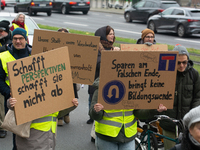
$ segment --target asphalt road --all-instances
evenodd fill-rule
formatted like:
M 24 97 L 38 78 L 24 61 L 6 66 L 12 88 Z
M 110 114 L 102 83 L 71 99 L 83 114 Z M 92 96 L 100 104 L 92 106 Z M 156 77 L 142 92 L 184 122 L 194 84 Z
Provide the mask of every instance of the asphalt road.
M 52 13 L 52 16 L 48 17 L 45 13 L 40 13 L 39 12 L 37 16 L 32 16 L 32 17 L 36 22 L 36 23 L 53 26 L 59 27 L 63 27 L 71 29 L 79 30 L 84 31 L 94 32 L 100 27 L 107 25 L 109 25 L 113 27 L 117 36 L 120 37 L 137 39 L 141 37 L 141 31 L 146 28 L 146 24 L 139 22 L 135 21 L 131 23 L 129 23 L 125 22 L 125 20 L 123 16 L 123 11 L 121 11 L 121 14 L 108 13 L 92 11 L 89 11 L 88 15 L 83 15 L 82 12 L 73 12 L 69 14 L 65 15 L 62 14 L 57 12 Z M 180 44 L 189 48 L 191 48 L 200 49 L 199 45 L 200 43 L 200 34 L 189 36 L 191 37 L 183 38 L 179 38 L 176 34 L 166 33 L 157 33 L 156 36 L 156 41 L 159 43 L 168 44 L 173 45 Z M 13 7 L 5 7 L 7 8 L 3 11 L 5 12 L 10 11 L 8 12 L 13 12 Z
M 90 134 L 92 126 L 91 124 L 86 124 L 86 122 L 89 118 L 88 113 L 88 95 L 87 91 L 88 87 L 86 84 L 83 89 L 82 87 L 78 93 L 79 95 L 79 105 L 75 110 L 70 113 L 70 123 L 68 124 L 63 123 L 65 124 L 62 126 L 57 128 L 56 146 L 56 150 L 95 150 L 95 144 L 91 142 L 91 138 Z M 8 135 L 4 138 L 0 138 L 0 150 L 11 150 L 12 148 L 12 136 L 11 132 L 8 132 Z

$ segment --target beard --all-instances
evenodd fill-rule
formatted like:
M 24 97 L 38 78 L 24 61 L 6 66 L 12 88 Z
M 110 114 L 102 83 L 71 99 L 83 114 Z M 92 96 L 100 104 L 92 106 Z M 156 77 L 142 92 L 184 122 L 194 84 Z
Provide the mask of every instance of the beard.
M 2 39 L 8 35 L 2 35 L 1 34 L 0 39 Z

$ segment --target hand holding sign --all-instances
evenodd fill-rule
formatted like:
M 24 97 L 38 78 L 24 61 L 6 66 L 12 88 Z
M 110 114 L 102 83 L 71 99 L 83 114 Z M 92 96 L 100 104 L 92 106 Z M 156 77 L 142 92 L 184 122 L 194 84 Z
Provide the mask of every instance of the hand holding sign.
M 104 106 L 102 104 L 98 103 L 97 102 L 94 106 L 95 111 L 98 112 L 104 109 Z

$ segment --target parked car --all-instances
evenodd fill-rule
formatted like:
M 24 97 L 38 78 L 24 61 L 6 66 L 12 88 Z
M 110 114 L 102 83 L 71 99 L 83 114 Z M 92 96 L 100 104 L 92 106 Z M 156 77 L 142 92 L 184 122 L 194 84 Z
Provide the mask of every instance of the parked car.
M 48 16 L 51 16 L 52 10 L 52 2 L 49 0 L 25 0 L 27 1 L 23 0 L 17 0 L 17 1 L 14 7 L 14 11 L 15 13 L 22 12 L 28 12 L 29 16 L 31 16 L 34 12 L 34 15 L 37 15 L 38 12 L 46 12 Z
M 172 7 L 176 7 L 181 6 L 175 1 L 166 1 L 156 0 L 158 1 L 152 0 L 144 0 L 140 1 L 134 5 L 125 9 L 124 13 L 124 17 L 127 23 L 128 22 L 132 22 L 132 20 L 137 20 L 145 22 L 147 22 L 148 18 L 163 11 L 167 8 Z
M 190 34 L 199 34 L 200 32 L 200 9 L 192 8 L 177 7 L 173 7 L 167 9 L 161 13 L 160 13 L 149 18 L 147 25 L 147 27 L 155 32 L 156 32 L 159 30 L 165 31 L 168 32 L 172 32 L 177 33 L 179 37 L 183 37 Z
M 30 17 L 26 15 L 25 16 L 25 24 L 27 25 L 28 29 L 28 34 L 29 44 L 32 45 L 33 41 L 34 28 L 35 29 L 40 29 L 34 20 Z M 10 27 L 12 26 L 12 22 L 16 16 L 17 15 L 16 13 L 2 12 L 0 14 L 0 21 L 5 20 L 11 21 L 10 22 Z
M 53 10 L 60 11 L 63 13 L 61 14 L 67 14 L 71 11 L 80 11 L 84 14 L 87 14 L 90 9 L 90 1 L 86 0 L 53 0 Z
M 6 5 L 5 0 L 1 0 L 1 8 L 3 11 Z

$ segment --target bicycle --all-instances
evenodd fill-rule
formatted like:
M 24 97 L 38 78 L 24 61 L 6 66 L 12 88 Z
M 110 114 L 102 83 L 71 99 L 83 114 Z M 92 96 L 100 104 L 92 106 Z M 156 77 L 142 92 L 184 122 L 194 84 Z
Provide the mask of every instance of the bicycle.
M 178 131 L 179 125 L 178 127 L 179 123 L 183 131 L 184 127 L 183 124 L 181 120 L 177 120 L 169 117 L 165 115 L 157 115 L 155 116 L 157 119 L 146 123 L 143 127 L 143 131 L 139 137 L 140 141 L 139 143 L 135 142 L 136 146 L 136 149 L 134 150 L 158 150 L 158 142 L 156 136 L 160 138 L 164 138 L 174 142 L 177 144 L 180 143 L 180 137 L 178 136 L 179 130 Z M 176 126 L 176 138 L 174 139 L 170 138 L 159 133 L 157 133 L 157 129 L 150 124 L 154 122 L 162 119 L 168 119 L 174 122 Z

